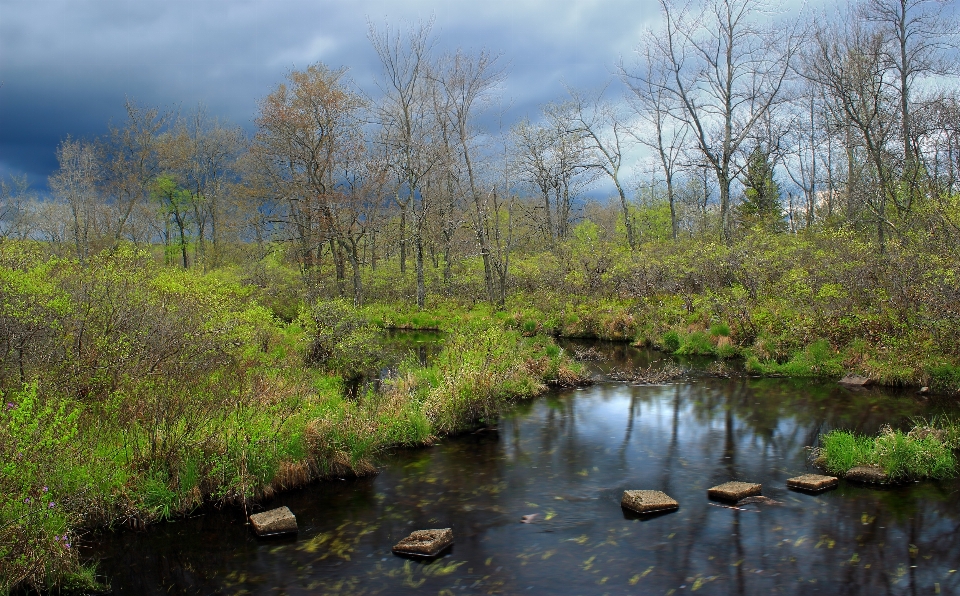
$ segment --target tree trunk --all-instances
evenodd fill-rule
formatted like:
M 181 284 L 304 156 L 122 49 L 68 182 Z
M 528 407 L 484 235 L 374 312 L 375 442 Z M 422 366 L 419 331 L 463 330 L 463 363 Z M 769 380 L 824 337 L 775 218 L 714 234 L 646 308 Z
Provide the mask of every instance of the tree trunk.
M 729 244 L 731 240 L 729 225 L 729 213 L 730 191 L 731 182 L 728 177 L 726 171 L 722 168 L 716 168 L 720 193 L 720 215 L 721 239 L 724 244 Z
M 416 266 L 417 286 L 417 305 L 421 310 L 425 305 L 425 291 L 423 247 L 422 238 L 421 234 L 418 229 L 415 238 Z
M 401 207 L 399 230 L 400 234 L 399 242 L 400 256 L 400 269 L 401 275 L 405 275 L 406 271 L 406 204 L 402 204 Z
M 357 242 L 355 238 L 351 238 L 349 244 L 343 240 L 340 241 L 343 249 L 346 253 L 347 257 L 350 262 L 352 270 L 352 274 L 354 301 L 354 306 L 359 307 L 362 303 L 362 283 L 360 261 L 358 251 Z
M 671 225 L 672 239 L 676 242 L 678 235 L 678 231 L 674 191 L 672 178 L 672 174 L 668 174 L 666 177 L 667 191 L 669 205 L 671 218 Z
M 621 185 L 614 175 L 614 180 L 618 193 L 624 218 L 625 229 L 629 248 L 634 251 L 636 245 L 633 228 L 626 197 Z M 673 214 L 673 204 L 671 198 L 671 212 L 674 223 L 674 239 L 676 238 L 675 225 L 675 217 Z

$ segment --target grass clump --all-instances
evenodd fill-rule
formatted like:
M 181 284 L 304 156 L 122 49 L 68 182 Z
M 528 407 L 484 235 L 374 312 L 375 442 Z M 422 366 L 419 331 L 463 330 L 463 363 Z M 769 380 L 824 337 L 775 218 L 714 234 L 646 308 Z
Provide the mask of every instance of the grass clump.
M 857 435 L 847 430 L 835 430 L 821 437 L 821 446 L 815 454 L 816 460 L 830 473 L 842 475 L 855 466 L 876 466 L 882 469 L 893 483 L 924 479 L 945 479 L 955 475 L 956 459 L 945 431 L 924 425 L 919 425 L 907 433 L 884 426 L 876 437 Z
M 746 369 L 752 373 L 768 375 L 779 375 L 795 377 L 840 377 L 844 374 L 843 355 L 834 349 L 826 339 L 819 339 L 807 345 L 804 349 L 796 351 L 786 362 L 779 363 L 774 359 L 762 359 L 756 354 L 751 354 L 746 361 Z

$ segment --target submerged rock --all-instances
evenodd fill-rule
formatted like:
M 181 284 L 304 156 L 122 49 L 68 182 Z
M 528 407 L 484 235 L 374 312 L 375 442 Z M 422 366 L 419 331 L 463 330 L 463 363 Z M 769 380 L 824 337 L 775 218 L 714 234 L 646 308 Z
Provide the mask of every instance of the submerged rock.
M 851 374 L 847 374 L 838 381 L 840 384 L 854 387 L 863 387 L 872 383 L 871 379 L 857 375 Z
M 434 557 L 453 543 L 453 534 L 451 528 L 439 529 L 417 530 L 393 546 L 392 550 L 394 554 L 427 557 Z
M 797 489 L 814 492 L 819 492 L 838 487 L 838 478 L 831 476 L 815 474 L 805 474 L 800 476 L 787 479 L 786 483 L 788 488 Z
M 249 519 L 257 536 L 267 536 L 291 533 L 298 533 L 298 528 L 296 518 L 288 507 L 285 506 L 268 511 L 251 515 Z
M 739 507 L 750 504 L 777 505 L 781 505 L 783 502 L 764 496 L 751 496 L 737 501 L 736 505 Z
M 678 509 L 678 502 L 661 491 L 651 490 L 625 490 L 622 497 L 621 504 L 622 507 L 638 513 L 653 513 L 658 512 L 673 511 Z
M 873 465 L 863 465 L 861 466 L 856 466 L 847 471 L 845 475 L 845 479 L 865 483 L 884 484 L 889 482 L 889 476 L 879 466 Z
M 762 486 L 761 484 L 750 483 L 735 481 L 731 481 L 708 489 L 708 498 L 736 502 L 747 497 L 760 495 Z

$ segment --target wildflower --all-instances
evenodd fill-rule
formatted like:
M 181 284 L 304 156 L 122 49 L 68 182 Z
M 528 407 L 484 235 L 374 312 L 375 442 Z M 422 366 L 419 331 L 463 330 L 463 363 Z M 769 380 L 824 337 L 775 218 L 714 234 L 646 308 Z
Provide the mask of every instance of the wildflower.
M 28 497 L 24 499 L 24 503 L 26 504 L 30 504 L 31 503 L 31 499 Z
M 68 549 L 70 549 L 70 545 L 69 543 L 65 543 L 65 547 Z
M 14 403 L 10 402 L 9 402 L 6 404 L 7 410 L 11 410 L 15 408 L 16 407 Z
M 54 538 L 55 541 L 59 541 L 60 540 L 60 536 L 59 535 L 55 535 Z
M 43 487 L 43 492 L 48 492 L 48 487 L 46 486 Z
M 55 502 L 51 501 L 48 506 L 49 509 L 53 509 L 55 505 Z

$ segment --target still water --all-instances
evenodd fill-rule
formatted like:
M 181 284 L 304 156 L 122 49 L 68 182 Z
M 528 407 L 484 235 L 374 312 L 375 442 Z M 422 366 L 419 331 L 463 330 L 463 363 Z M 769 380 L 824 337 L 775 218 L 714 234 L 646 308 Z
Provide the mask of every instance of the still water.
M 960 484 L 927 482 L 880 490 L 841 482 L 839 489 L 814 496 L 787 490 L 785 479 L 814 470 L 806 461 L 819 433 L 838 426 L 873 433 L 885 422 L 906 425 L 911 417 L 936 413 L 943 405 L 922 403 L 909 394 L 846 390 L 834 385 L 780 379 L 716 378 L 698 374 L 675 384 L 652 386 L 610 381 L 605 372 L 646 366 L 659 356 L 620 345 L 594 344 L 606 359 L 593 365 L 599 382 L 585 389 L 557 391 L 517 407 L 494 428 L 443 440 L 432 447 L 394 452 L 381 461 L 381 472 L 374 477 L 328 481 L 278 496 L 265 507 L 288 505 L 299 519 L 298 537 L 261 541 L 250 534 L 240 510 L 206 511 L 189 519 L 155 525 L 142 532 L 117 532 L 93 537 L 101 570 L 118 594 L 591 594 L 960 594 Z M 389 548 L 414 529 L 452 527 L 456 545 L 444 556 L 428 564 L 395 557 Z M 763 483 L 763 494 L 782 503 L 730 509 L 707 500 L 706 488 L 732 479 Z M 624 489 L 660 489 L 681 503 L 678 511 L 645 519 L 623 511 L 618 504 Z

